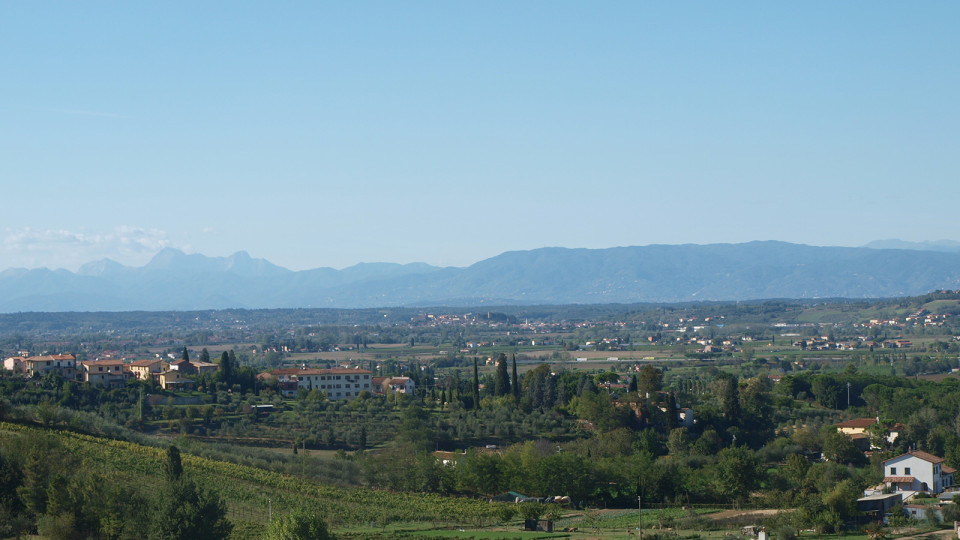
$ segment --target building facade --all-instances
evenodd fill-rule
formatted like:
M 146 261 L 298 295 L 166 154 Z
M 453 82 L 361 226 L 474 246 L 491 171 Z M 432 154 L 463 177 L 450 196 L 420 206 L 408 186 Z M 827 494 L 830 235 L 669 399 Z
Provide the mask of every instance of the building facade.
M 299 389 L 303 389 L 308 391 L 316 389 L 325 393 L 328 399 L 335 400 L 356 398 L 363 390 L 372 391 L 371 371 L 355 369 L 314 369 L 293 368 L 273 370 L 270 374 L 277 378 L 282 394 L 289 397 L 295 395 Z
M 55 355 L 32 356 L 24 360 L 25 373 L 30 377 L 46 375 L 48 373 L 53 373 L 63 378 L 74 379 L 77 375 L 77 370 L 76 357 L 71 354 L 59 354 Z
M 942 492 L 953 485 L 953 476 L 956 470 L 943 464 L 944 459 L 922 451 L 914 450 L 883 462 L 884 482 L 887 486 L 892 487 L 898 492 L 923 492 L 937 494 Z

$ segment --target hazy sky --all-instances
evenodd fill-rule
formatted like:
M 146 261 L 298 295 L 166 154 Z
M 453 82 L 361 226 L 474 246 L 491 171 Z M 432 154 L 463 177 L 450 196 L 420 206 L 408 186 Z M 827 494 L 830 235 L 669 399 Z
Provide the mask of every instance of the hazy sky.
M 881 237 L 913 240 L 960 239 L 960 40 L 956 36 L 959 2 L 448 2 L 190 2 L 0 2 L 0 174 L 3 222 L 0 226 L 0 267 L 66 267 L 104 257 L 139 266 L 165 245 L 218 257 L 242 250 L 292 269 L 382 261 L 464 266 L 508 250 L 555 246 L 575 247 L 780 240 L 818 245 L 861 245 Z

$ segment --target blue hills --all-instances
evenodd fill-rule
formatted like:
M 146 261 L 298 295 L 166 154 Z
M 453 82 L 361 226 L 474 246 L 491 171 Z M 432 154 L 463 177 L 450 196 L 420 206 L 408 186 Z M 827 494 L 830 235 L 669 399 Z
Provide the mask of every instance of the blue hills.
M 773 241 L 759 241 L 737 244 L 681 245 L 656 245 L 594 249 L 547 248 L 507 252 L 462 268 L 444 268 L 423 264 L 364 263 L 339 270 L 327 267 L 294 272 L 240 251 L 228 257 L 209 257 L 165 248 L 143 267 L 128 267 L 107 259 L 89 263 L 74 273 L 65 270 L 33 269 L 9 269 L 0 273 L 0 312 L 39 311 L 78 311 L 183 310 L 239 308 L 355 308 L 431 305 L 579 304 L 745 300 L 776 298 L 875 298 L 919 295 L 938 289 L 960 289 L 960 251 L 948 249 L 865 247 L 822 247 Z

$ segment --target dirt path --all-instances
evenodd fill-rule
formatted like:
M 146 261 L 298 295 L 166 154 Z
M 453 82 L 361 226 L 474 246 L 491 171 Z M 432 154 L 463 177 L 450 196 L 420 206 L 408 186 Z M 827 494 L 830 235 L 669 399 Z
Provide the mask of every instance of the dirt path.
M 925 538 L 936 537 L 940 539 L 954 538 L 954 531 L 949 529 L 945 529 L 947 530 L 942 530 L 909 536 L 900 537 L 896 540 L 904 540 Z
M 744 510 L 727 510 L 715 513 L 707 514 L 703 516 L 717 521 L 744 516 L 751 516 L 764 517 L 777 514 L 781 510 L 773 509 L 746 509 Z

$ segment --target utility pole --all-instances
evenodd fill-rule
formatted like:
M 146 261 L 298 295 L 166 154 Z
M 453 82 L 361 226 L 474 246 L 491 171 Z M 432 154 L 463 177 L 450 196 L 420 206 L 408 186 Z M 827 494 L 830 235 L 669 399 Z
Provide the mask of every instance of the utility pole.
M 642 540 L 642 496 L 638 494 L 638 536 L 639 540 Z

